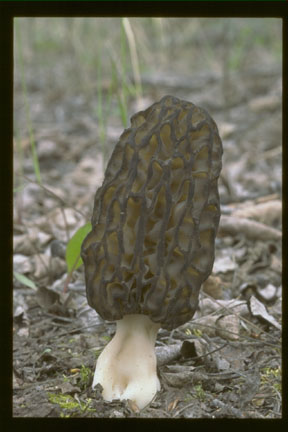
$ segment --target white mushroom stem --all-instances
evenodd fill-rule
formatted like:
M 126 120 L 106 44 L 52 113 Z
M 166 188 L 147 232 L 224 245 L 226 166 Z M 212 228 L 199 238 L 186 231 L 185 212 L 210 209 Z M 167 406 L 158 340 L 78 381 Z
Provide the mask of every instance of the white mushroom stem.
M 138 408 L 142 409 L 150 403 L 160 388 L 160 383 L 157 375 L 156 366 L 157 364 L 155 350 L 155 343 L 158 330 L 161 326 L 151 321 L 147 316 L 138 314 L 125 315 L 122 320 L 117 321 L 116 333 L 113 338 L 104 349 L 97 360 L 93 383 L 93 389 L 99 382 L 103 388 L 102 394 L 104 399 L 108 401 L 115 399 L 129 399 L 137 404 Z

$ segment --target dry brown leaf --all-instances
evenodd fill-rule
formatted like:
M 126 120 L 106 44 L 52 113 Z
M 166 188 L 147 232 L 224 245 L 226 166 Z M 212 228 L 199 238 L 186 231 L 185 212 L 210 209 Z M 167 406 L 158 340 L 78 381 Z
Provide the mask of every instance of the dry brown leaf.
M 28 228 L 26 233 L 21 235 L 17 235 L 13 236 L 13 245 L 14 253 L 17 253 L 25 255 L 33 255 L 37 251 L 41 250 L 51 239 L 51 235 L 39 231 L 39 229 L 34 227 L 35 228 Z
M 59 302 L 59 300 L 60 296 L 54 291 L 43 287 L 39 287 L 37 292 L 36 295 L 36 299 L 38 303 L 42 308 L 47 309 L 49 310 L 52 306 Z
M 230 340 L 234 341 L 239 339 L 240 327 L 240 320 L 237 315 L 232 314 L 230 315 L 222 316 L 218 318 L 216 322 L 217 328 L 216 332 L 218 336 L 222 337 L 224 339 Z
M 249 299 L 249 304 L 250 310 L 252 315 L 256 317 L 261 318 L 278 329 L 279 330 L 281 330 L 281 325 L 277 322 L 273 316 L 269 314 L 265 306 L 258 300 L 253 296 Z
M 67 242 L 72 236 L 80 226 L 84 225 L 85 221 L 83 216 L 78 213 L 75 209 L 69 208 L 55 208 L 46 215 L 38 218 L 34 223 L 40 230 L 51 235 L 58 240 L 61 241 Z
M 36 279 L 40 279 L 43 277 L 48 275 L 49 269 L 49 256 L 45 254 L 36 254 L 38 255 L 34 255 L 32 261 L 33 259 L 34 270 L 33 275 Z
M 37 237 L 30 236 L 29 234 L 25 234 L 21 235 L 13 236 L 13 247 L 14 253 L 16 253 L 26 255 L 33 255 L 35 252 L 35 246 L 32 245 L 36 242 Z

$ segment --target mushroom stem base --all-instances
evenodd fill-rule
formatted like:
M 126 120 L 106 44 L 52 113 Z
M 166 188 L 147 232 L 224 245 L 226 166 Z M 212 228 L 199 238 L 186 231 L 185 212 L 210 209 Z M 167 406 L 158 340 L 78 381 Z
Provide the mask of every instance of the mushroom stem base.
M 98 358 L 92 387 L 94 388 L 99 382 L 103 388 L 102 394 L 104 399 L 108 401 L 115 399 L 128 399 L 136 403 L 140 410 L 150 403 L 160 388 L 160 383 L 157 374 L 156 368 L 157 364 L 155 352 L 155 342 L 160 325 L 153 323 L 147 316 L 138 314 L 125 315 L 122 320 L 117 321 L 116 333 L 113 338 L 104 349 Z

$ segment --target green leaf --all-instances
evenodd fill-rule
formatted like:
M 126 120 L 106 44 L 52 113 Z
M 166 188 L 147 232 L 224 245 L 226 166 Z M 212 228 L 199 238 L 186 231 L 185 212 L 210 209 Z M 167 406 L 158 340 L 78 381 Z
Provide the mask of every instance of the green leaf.
M 13 271 L 13 274 L 16 279 L 21 283 L 35 290 L 37 290 L 37 287 L 34 282 L 22 274 L 19 273 L 15 271 Z
M 81 246 L 83 241 L 87 234 L 91 231 L 92 227 L 90 221 L 83 226 L 79 228 L 70 240 L 67 245 L 66 250 L 66 262 L 68 270 L 68 273 L 75 270 L 81 266 L 83 262 L 80 256 Z

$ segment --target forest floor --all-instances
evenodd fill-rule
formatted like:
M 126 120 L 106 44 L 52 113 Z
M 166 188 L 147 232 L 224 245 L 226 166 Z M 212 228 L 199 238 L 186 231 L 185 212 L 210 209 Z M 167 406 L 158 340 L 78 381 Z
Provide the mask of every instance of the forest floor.
M 281 418 L 281 330 L 282 258 L 281 241 L 282 217 L 281 70 L 254 69 L 242 76 L 232 74 L 223 96 L 223 86 L 217 75 L 194 77 L 193 84 L 179 78 L 157 80 L 148 74 L 143 83 L 145 96 L 143 107 L 151 104 L 165 94 L 172 94 L 206 108 L 218 125 L 224 148 L 222 173 L 219 181 L 222 215 L 216 246 L 216 257 L 212 275 L 202 289 L 199 308 L 192 321 L 170 332 L 160 329 L 156 344 L 161 390 L 151 404 L 141 411 L 127 401 L 104 402 L 99 392 L 92 392 L 91 385 L 97 356 L 113 335 L 115 323 L 104 322 L 88 305 L 86 299 L 83 266 L 74 272 L 67 289 L 63 288 L 68 274 L 65 261 L 65 245 L 73 233 L 90 219 L 95 191 L 101 185 L 105 163 L 122 131 L 122 126 L 112 117 L 108 119 L 107 140 L 108 151 L 105 159 L 96 138 L 97 126 L 90 113 L 91 108 L 85 98 L 66 98 L 58 106 L 56 94 L 43 103 L 37 82 L 28 87 L 32 113 L 32 123 L 39 125 L 35 135 L 43 187 L 35 181 L 33 162 L 29 154 L 29 138 L 22 139 L 22 160 L 15 151 L 15 172 L 25 172 L 22 190 L 15 195 L 14 214 L 14 270 L 25 275 L 36 284 L 30 287 L 14 279 L 13 372 L 13 417 L 66 417 L 119 418 L 123 417 L 184 418 Z M 128 107 L 132 115 L 138 109 L 132 105 Z

